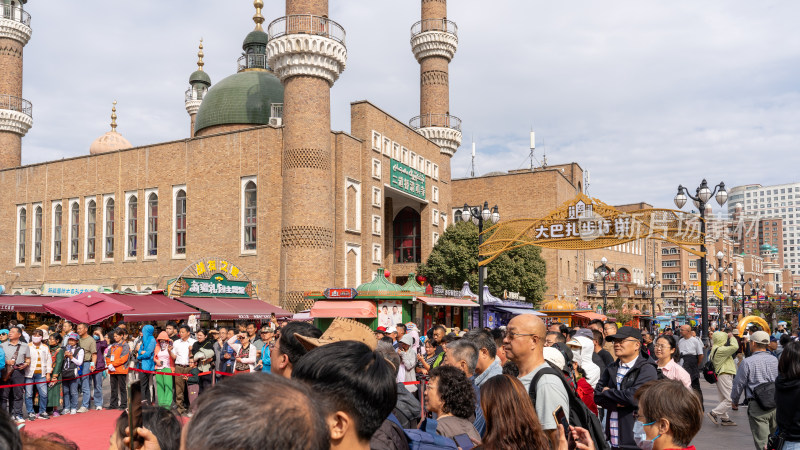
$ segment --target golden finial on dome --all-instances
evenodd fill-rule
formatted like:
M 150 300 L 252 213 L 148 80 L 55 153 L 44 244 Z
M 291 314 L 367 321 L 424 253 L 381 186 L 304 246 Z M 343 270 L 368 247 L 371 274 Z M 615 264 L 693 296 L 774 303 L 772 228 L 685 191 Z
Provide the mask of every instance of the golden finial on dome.
M 262 7 L 263 9 L 264 4 L 262 0 L 254 0 L 254 5 L 256 9 L 256 13 L 253 17 L 253 20 L 256 24 L 255 30 L 259 31 L 263 31 L 262 26 L 265 20 L 261 13 Z
M 201 37 L 200 41 L 199 50 L 197 54 L 198 58 L 198 63 L 197 61 L 198 69 L 198 70 L 202 71 L 203 69 L 204 63 L 203 59 L 204 55 L 203 48 L 203 40 Z
M 116 106 L 117 102 L 115 99 L 113 102 L 111 119 L 112 119 L 111 125 L 111 129 L 112 131 L 116 131 L 117 124 L 116 123 L 117 116 L 116 113 Z

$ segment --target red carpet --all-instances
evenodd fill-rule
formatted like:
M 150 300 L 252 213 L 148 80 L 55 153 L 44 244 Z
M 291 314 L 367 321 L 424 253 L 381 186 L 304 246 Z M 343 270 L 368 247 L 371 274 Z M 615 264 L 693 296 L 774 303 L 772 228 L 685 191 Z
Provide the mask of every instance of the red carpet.
M 91 411 L 81 414 L 62 416 L 45 420 L 27 421 L 22 431 L 35 435 L 50 433 L 58 433 L 75 442 L 81 450 L 106 450 L 109 446 L 109 439 L 114 430 L 115 423 L 121 412 L 117 410 L 104 410 L 102 411 Z

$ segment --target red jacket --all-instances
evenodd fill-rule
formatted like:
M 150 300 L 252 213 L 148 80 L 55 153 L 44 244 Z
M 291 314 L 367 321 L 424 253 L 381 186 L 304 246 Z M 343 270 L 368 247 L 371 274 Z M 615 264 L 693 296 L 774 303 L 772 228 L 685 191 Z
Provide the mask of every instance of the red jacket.
M 594 400 L 594 390 L 585 378 L 581 377 L 577 382 L 576 393 L 578 396 L 592 412 L 596 415 L 598 415 L 598 409 L 596 404 Z

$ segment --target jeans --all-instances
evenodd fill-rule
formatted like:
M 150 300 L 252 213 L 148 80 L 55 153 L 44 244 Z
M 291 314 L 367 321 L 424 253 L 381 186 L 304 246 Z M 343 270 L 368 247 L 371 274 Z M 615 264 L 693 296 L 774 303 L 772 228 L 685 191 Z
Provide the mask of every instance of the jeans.
M 800 441 L 797 441 L 791 442 L 788 441 L 784 443 L 783 450 L 800 450 Z
M 34 388 L 38 389 L 39 399 L 39 414 L 43 414 L 46 412 L 47 404 L 47 383 L 43 383 L 41 384 L 25 386 L 26 396 L 25 400 L 26 408 L 28 414 L 34 414 L 33 400 L 34 392 Z M 24 383 L 29 383 L 42 382 L 46 381 L 45 375 L 35 374 L 32 378 L 26 378 Z
M 79 380 L 72 380 L 70 381 L 65 381 L 62 383 L 63 387 L 63 394 L 64 408 L 65 412 L 69 412 L 69 410 L 78 410 L 78 386 L 80 382 Z
M 103 394 L 102 390 L 103 378 L 103 372 L 86 377 L 90 379 L 93 386 L 94 392 L 93 398 L 95 407 L 103 407 Z
M 91 395 L 91 382 L 90 380 L 91 376 L 85 376 L 91 372 L 91 362 L 84 362 L 82 368 L 82 375 L 85 375 L 80 380 L 81 385 L 82 401 L 81 406 L 88 409 L 90 405 Z

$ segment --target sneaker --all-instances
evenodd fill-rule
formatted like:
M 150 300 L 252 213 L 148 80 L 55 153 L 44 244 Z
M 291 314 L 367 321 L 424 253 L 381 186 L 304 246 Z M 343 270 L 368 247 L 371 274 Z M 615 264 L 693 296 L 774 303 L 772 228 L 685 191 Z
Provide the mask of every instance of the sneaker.
M 62 414 L 58 411 L 54 410 L 51 416 L 51 417 L 56 418 L 54 417 L 58 417 Z
M 721 424 L 723 426 L 737 426 L 737 424 L 731 420 L 729 419 L 722 419 Z
M 83 407 L 83 405 L 81 408 L 77 410 L 77 413 L 84 413 L 88 411 L 87 407 Z
M 36 415 L 32 413 L 29 413 L 28 416 L 28 420 L 32 421 L 36 420 Z
M 100 411 L 104 409 L 102 406 L 99 406 L 95 407 L 95 410 Z
M 15 424 L 20 425 L 18 424 L 23 424 L 25 423 L 25 419 L 21 416 L 15 416 L 14 419 Z
M 719 416 L 712 411 L 711 411 L 706 414 L 715 425 L 719 425 L 720 424 L 720 420 Z
M 37 420 L 38 419 L 46 420 L 50 418 L 50 417 L 47 413 L 43 413 L 36 416 Z
M 77 414 L 77 410 L 75 409 L 71 409 L 69 413 L 71 415 L 75 415 Z

